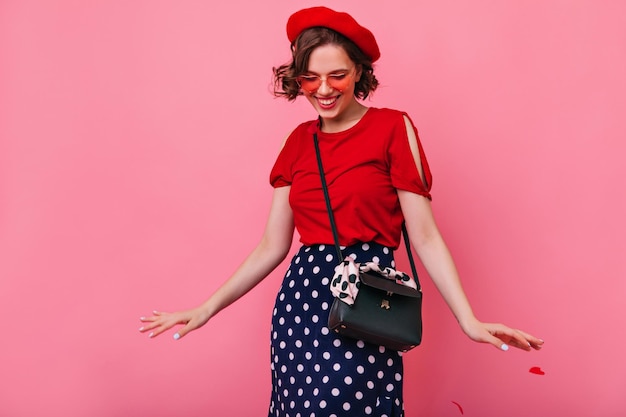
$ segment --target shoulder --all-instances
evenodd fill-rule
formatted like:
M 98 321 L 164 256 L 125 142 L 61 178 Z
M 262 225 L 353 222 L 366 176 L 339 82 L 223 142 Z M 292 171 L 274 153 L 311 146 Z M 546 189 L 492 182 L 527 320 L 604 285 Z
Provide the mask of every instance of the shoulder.
M 378 123 L 385 122 L 391 124 L 396 124 L 404 126 L 406 120 L 411 120 L 406 112 L 400 110 L 388 108 L 378 108 L 372 107 L 370 109 L 373 120 L 374 118 Z

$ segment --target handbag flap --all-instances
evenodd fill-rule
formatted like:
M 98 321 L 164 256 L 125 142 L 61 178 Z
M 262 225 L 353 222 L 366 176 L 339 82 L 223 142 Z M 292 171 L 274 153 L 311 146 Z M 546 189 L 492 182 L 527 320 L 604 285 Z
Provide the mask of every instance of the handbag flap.
M 361 284 L 382 290 L 389 293 L 412 297 L 421 298 L 422 294 L 421 291 L 397 283 L 393 280 L 371 271 L 366 272 L 361 272 L 359 277 L 361 281 Z

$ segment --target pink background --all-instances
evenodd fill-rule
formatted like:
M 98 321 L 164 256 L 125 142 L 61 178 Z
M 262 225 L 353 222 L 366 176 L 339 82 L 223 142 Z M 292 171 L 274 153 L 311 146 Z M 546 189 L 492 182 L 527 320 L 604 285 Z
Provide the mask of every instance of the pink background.
M 266 414 L 270 388 L 268 332 L 273 302 L 286 262 L 244 299 L 216 317 L 205 328 L 176 343 L 169 334 L 153 341 L 138 333 L 138 317 L 155 309 L 183 309 L 203 301 L 230 273 L 259 239 L 272 195 L 267 176 L 285 135 L 299 122 L 316 116 L 307 102 L 287 103 L 270 95 L 271 68 L 289 59 L 284 26 L 289 13 L 317 2 L 305 1 L 167 1 L 65 1 L 1 0 L 0 5 L 0 315 L 1 321 L 0 416 L 261 416 Z M 434 173 L 434 208 L 479 318 L 517 325 L 547 340 L 542 353 L 501 352 L 467 340 L 425 274 L 425 339 L 422 346 L 406 355 L 405 391 L 407 416 L 459 416 L 461 404 L 466 416 L 622 416 L 626 413 L 624 349 L 625 248 L 626 3 L 619 1 L 336 1 L 324 4 L 351 13 L 376 34 L 383 54 L 376 70 L 382 85 L 368 105 L 407 110 L 417 125 Z M 529 373 L 532 366 L 542 367 L 544 376 Z

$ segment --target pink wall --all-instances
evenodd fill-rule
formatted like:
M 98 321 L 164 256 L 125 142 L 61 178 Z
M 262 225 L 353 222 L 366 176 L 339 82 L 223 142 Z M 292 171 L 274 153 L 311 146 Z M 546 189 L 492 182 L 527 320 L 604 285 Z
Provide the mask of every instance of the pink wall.
M 289 58 L 284 26 L 289 13 L 316 2 L 280 0 L 270 2 L 134 1 L 65 1 L 3 0 L 0 4 L 0 315 L 1 321 L 0 416 L 264 416 L 270 390 L 268 331 L 273 298 L 283 273 L 282 266 L 242 301 L 216 317 L 206 328 L 177 343 L 168 336 L 151 341 L 137 332 L 139 316 L 155 309 L 179 309 L 200 302 L 227 277 L 260 236 L 271 194 L 267 175 L 284 137 L 297 122 L 315 117 L 307 103 L 288 104 L 269 95 L 270 68 Z M 624 160 L 626 153 L 626 5 L 619 1 L 370 1 L 326 1 L 330 7 L 349 11 L 377 34 L 383 54 L 377 68 L 382 84 L 370 104 L 408 110 L 418 126 L 435 175 L 434 204 L 439 222 L 456 259 L 478 316 L 520 326 L 546 339 L 545 349 L 540 353 L 506 352 L 470 342 L 460 331 L 430 282 L 426 282 L 425 342 L 407 356 L 406 408 L 408 416 L 459 416 L 458 402 L 467 416 L 621 416 L 626 414 L 623 305 L 626 292 Z M 543 376 L 528 372 L 535 365 L 546 371 Z

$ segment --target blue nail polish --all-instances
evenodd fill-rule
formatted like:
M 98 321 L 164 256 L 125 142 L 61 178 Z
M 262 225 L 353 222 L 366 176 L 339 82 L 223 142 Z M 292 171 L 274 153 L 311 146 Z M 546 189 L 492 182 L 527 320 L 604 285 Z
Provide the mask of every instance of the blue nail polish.
M 173 336 L 174 339 L 177 340 L 181 337 L 180 336 L 179 333 L 175 333 Z
M 509 347 L 507 344 L 502 344 L 501 349 L 504 351 L 508 351 Z

